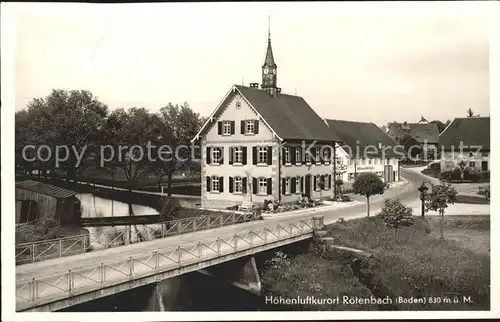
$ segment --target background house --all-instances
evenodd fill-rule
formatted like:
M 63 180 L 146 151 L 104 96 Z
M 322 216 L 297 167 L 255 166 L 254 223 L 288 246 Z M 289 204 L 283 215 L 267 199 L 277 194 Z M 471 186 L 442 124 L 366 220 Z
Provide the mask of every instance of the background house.
M 364 172 L 372 172 L 376 174 L 387 183 L 400 180 L 399 159 L 403 157 L 404 152 L 401 148 L 398 155 L 397 142 L 376 125 L 372 123 L 347 121 L 329 119 L 324 120 L 336 135 L 342 142 L 338 147 L 338 151 L 337 155 L 340 160 L 337 167 L 344 170 L 339 172 L 337 179 L 343 180 L 345 189 L 350 189 L 357 175 Z
M 390 123 L 388 129 L 388 133 L 393 139 L 402 144 L 404 144 L 405 137 L 410 137 L 414 139 L 415 143 L 420 145 L 422 152 L 415 155 L 412 154 L 413 157 L 419 159 L 425 158 L 428 160 L 438 157 L 439 149 L 439 129 L 436 123 L 430 123 L 422 116 L 418 123 L 409 123 L 405 122 L 401 123 Z
M 442 151 L 440 160 L 441 166 L 441 172 L 451 171 L 457 168 L 459 163 L 462 161 L 466 162 L 467 167 L 473 169 L 480 171 L 490 171 L 490 117 L 468 117 L 466 118 L 455 118 L 441 134 L 439 139 Z
M 79 222 L 81 214 L 79 201 L 76 197 L 76 192 L 51 185 L 31 180 L 17 182 L 15 187 L 16 209 L 16 223 L 23 223 L 40 219 L 51 219 L 55 220 L 62 225 L 75 224 Z

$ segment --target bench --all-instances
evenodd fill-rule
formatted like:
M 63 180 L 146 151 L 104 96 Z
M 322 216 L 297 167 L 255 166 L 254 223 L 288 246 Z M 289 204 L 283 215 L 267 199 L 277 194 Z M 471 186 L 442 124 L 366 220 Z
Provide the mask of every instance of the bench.
M 253 208 L 253 203 L 251 202 L 243 202 L 238 208 L 239 211 L 251 211 Z

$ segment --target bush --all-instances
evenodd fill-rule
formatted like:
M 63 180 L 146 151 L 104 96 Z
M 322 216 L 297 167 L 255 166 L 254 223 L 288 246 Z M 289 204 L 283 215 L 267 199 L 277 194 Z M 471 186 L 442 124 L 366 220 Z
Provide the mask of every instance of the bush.
M 440 171 L 441 169 L 440 162 L 433 162 L 435 163 L 431 163 L 428 167 L 431 171 Z
M 273 257 L 270 260 L 266 261 L 265 266 L 267 268 L 272 268 L 281 269 L 291 264 L 291 260 L 288 256 L 288 255 L 281 251 L 276 251 L 278 252 L 275 252 Z
M 341 199 L 343 202 L 348 202 L 352 201 L 351 197 L 347 195 L 343 195 Z
M 162 216 L 163 220 L 168 221 L 178 218 L 178 213 L 180 209 L 181 209 L 179 200 L 174 198 L 164 197 L 161 199 L 162 207 L 160 213 L 161 217 Z
M 386 199 L 384 205 L 384 206 L 378 216 L 384 220 L 386 226 L 392 228 L 396 229 L 400 227 L 409 226 L 413 225 L 413 209 L 404 205 L 397 199 Z
M 335 185 L 338 186 L 342 186 L 344 182 L 342 182 L 344 181 L 340 179 L 336 179 L 334 182 Z
M 301 196 L 297 199 L 296 204 L 300 206 L 301 208 L 305 208 L 308 207 L 309 202 L 308 198 L 303 195 Z

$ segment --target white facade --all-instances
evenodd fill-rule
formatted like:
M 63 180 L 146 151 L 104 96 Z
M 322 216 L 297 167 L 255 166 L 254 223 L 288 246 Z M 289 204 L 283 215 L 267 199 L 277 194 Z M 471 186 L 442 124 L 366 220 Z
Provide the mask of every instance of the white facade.
M 230 93 L 219 109 L 220 115 L 212 120 L 201 140 L 202 159 L 201 163 L 202 173 L 201 191 L 203 208 L 225 208 L 231 206 L 240 205 L 245 201 L 251 201 L 257 204 L 262 203 L 267 199 L 279 199 L 284 203 L 295 202 L 306 189 L 310 189 L 311 198 L 318 198 L 331 195 L 333 183 L 333 168 L 331 164 L 299 164 L 283 162 L 282 150 L 278 138 L 242 95 L 235 91 Z M 323 191 L 314 188 L 315 176 L 326 176 L 325 180 L 330 182 Z M 241 127 L 244 123 L 245 130 L 251 129 L 253 134 L 242 133 Z M 246 121 L 256 121 L 253 126 L 247 126 Z M 287 144 L 286 147 L 293 148 L 294 144 Z M 223 159 L 218 162 L 214 160 L 219 159 L 221 154 Z M 306 175 L 311 175 L 310 179 L 306 179 Z
M 463 161 L 466 163 L 466 167 L 479 170 L 480 171 L 489 171 L 491 163 L 490 162 L 490 152 L 464 151 L 443 151 L 441 154 L 441 159 L 440 163 L 441 167 L 441 172 L 452 171 L 458 167 L 460 162 Z
M 385 182 L 400 181 L 399 164 L 399 160 L 396 158 L 383 158 L 379 157 L 369 158 L 352 158 L 339 146 L 337 146 L 337 154 L 340 159 L 337 164 L 337 168 L 342 170 L 338 170 L 337 179 L 341 179 L 344 183 L 344 189 L 350 189 L 357 174 L 367 172 L 371 172 L 376 174 Z

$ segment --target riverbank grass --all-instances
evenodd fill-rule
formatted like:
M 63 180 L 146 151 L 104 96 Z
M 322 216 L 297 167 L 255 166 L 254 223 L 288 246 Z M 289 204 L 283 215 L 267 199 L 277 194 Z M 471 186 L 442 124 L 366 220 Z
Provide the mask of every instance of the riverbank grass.
M 363 250 L 373 254 L 373 258 L 361 260 L 359 275 L 358 290 L 364 285 L 374 296 L 381 297 L 389 296 L 394 300 L 395 310 L 490 310 L 490 250 L 489 245 L 490 223 L 489 216 L 445 216 L 444 239 L 439 238 L 439 218 L 427 218 L 415 217 L 414 225 L 396 230 L 386 227 L 382 219 L 377 217 L 365 218 L 333 224 L 327 227 L 328 235 L 334 238 L 334 244 Z M 353 284 L 354 275 L 346 269 L 348 263 L 352 263 L 352 256 L 341 256 L 330 251 L 329 257 L 317 251 L 295 257 L 286 268 L 288 275 L 283 274 L 278 282 L 275 278 L 264 278 L 265 283 L 271 283 L 265 287 L 273 294 L 288 294 L 296 289 L 303 296 L 312 295 L 312 291 L 300 287 L 301 284 L 310 285 L 320 280 L 325 290 L 324 295 L 331 298 L 344 295 L 344 286 Z M 398 297 L 407 298 L 431 298 L 440 303 L 396 303 Z M 358 297 L 365 297 L 366 292 L 356 291 Z M 268 270 L 264 275 L 273 276 L 273 270 Z M 299 272 L 304 272 L 300 279 L 296 277 Z M 380 310 L 385 308 L 379 306 L 370 309 Z M 446 298 L 450 299 L 451 303 L 444 303 Z

